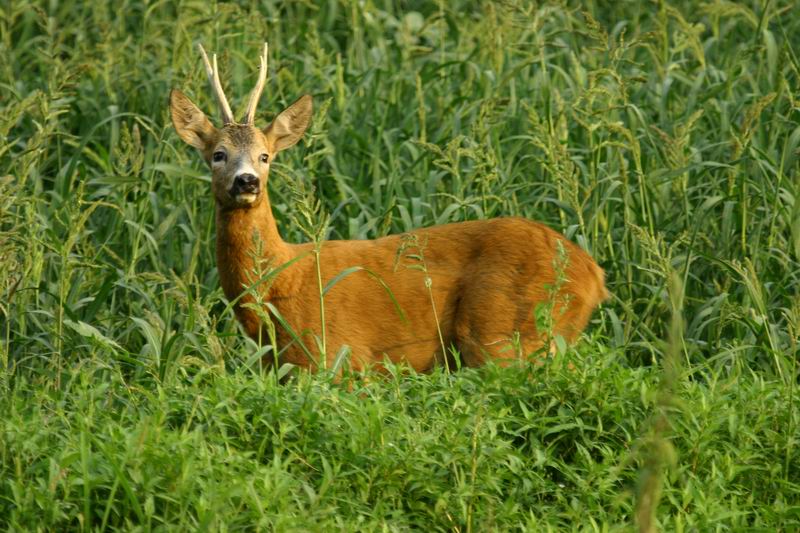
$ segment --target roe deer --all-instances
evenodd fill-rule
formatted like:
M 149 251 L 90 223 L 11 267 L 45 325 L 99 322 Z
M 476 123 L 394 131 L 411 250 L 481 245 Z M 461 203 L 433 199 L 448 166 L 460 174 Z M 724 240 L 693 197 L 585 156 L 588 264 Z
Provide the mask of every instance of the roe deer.
M 309 124 L 312 112 L 312 97 L 304 94 L 261 130 L 254 125 L 256 109 L 267 75 L 267 48 L 265 43 L 256 88 L 252 91 L 243 123 L 236 123 L 220 83 L 215 54 L 212 63 L 200 45 L 206 72 L 222 112 L 222 126 L 217 129 L 181 91 L 173 89 L 170 95 L 171 118 L 180 138 L 199 150 L 211 170 L 216 213 L 216 256 L 221 285 L 247 335 L 257 340 L 267 339 L 266 328 L 254 306 L 258 300 L 279 324 L 277 338 L 281 352 L 277 361 L 311 369 L 332 362 L 339 349 L 351 348 L 351 368 L 380 367 L 385 357 L 424 372 L 451 356 L 446 352 L 455 346 L 464 365 L 477 366 L 492 358 L 502 364 L 545 348 L 551 333 L 571 342 L 584 329 L 593 310 L 607 297 L 603 270 L 579 247 L 542 224 L 521 218 L 503 218 L 452 223 L 370 240 L 324 241 L 315 253 L 314 243 L 290 244 L 283 241 L 276 226 L 267 191 L 268 170 L 277 153 L 297 143 Z M 258 298 L 252 297 L 253 273 L 262 259 L 274 268 L 284 267 L 271 281 L 256 288 Z M 545 311 L 551 332 L 537 325 L 536 309 L 550 301 L 556 302 Z M 324 297 L 325 318 L 322 322 L 318 271 L 323 284 L 336 280 Z M 398 264 L 397 256 L 409 252 L 401 262 L 424 261 L 417 269 Z M 273 355 L 267 355 L 264 362 L 271 363 Z

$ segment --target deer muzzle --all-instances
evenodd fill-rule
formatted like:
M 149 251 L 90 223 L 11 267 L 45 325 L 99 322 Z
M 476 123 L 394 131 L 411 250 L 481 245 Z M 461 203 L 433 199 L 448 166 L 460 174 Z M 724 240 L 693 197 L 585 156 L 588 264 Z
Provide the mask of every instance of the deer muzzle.
M 240 174 L 235 177 L 233 184 L 229 192 L 232 197 L 238 200 L 242 200 L 246 202 L 255 200 L 260 191 L 260 181 L 258 177 L 253 174 Z

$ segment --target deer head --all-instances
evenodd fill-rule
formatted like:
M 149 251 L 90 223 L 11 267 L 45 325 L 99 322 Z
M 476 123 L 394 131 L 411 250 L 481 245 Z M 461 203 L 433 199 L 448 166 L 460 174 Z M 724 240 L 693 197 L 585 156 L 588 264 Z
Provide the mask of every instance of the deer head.
M 272 122 L 262 130 L 255 126 L 256 108 L 266 81 L 268 48 L 266 42 L 260 60 L 260 68 L 258 80 L 250 98 L 243 123 L 235 121 L 220 81 L 215 53 L 211 62 L 202 46 L 198 44 L 204 63 L 208 78 L 221 110 L 222 127 L 216 128 L 200 109 L 181 91 L 173 89 L 170 94 L 170 109 L 172 121 L 178 134 L 185 142 L 199 150 L 212 172 L 212 188 L 215 200 L 220 209 L 252 208 L 260 204 L 266 195 L 266 186 L 270 165 L 277 153 L 296 144 L 305 131 L 310 121 L 312 110 L 312 100 L 310 95 L 304 95 L 276 116 Z

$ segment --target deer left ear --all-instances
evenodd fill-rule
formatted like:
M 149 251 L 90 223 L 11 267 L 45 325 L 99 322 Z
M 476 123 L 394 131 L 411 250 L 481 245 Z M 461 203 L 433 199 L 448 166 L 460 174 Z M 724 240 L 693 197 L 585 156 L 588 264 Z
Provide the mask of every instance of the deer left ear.
M 264 129 L 265 136 L 273 141 L 276 152 L 283 150 L 292 146 L 297 143 L 304 133 L 309 125 L 312 113 L 312 97 L 307 94 L 300 98 L 279 114 L 268 127 Z
M 216 136 L 216 129 L 201 110 L 185 95 L 177 89 L 173 89 L 170 93 L 170 111 L 173 124 L 179 136 L 188 144 L 202 151 L 206 150 L 208 146 Z

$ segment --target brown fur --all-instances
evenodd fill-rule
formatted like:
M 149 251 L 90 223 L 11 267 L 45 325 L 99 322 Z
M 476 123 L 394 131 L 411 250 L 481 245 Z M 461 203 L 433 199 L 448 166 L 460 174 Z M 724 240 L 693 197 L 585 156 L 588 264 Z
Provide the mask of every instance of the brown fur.
M 442 225 L 413 231 L 411 235 L 393 235 L 373 240 L 324 242 L 319 255 L 323 286 L 350 267 L 364 267 L 339 280 L 325 296 L 326 355 L 329 364 L 343 345 L 352 350 L 351 366 L 355 369 L 377 366 L 386 358 L 394 362 L 405 362 L 418 371 L 427 371 L 446 356 L 441 350 L 456 346 L 466 366 L 477 366 L 492 358 L 502 363 L 537 352 L 545 345 L 547 332 L 538 331 L 534 315 L 537 305 L 552 301 L 553 332 L 572 342 L 585 327 L 593 310 L 607 297 L 603 272 L 588 254 L 556 232 L 539 223 L 520 218 L 503 218 Z M 233 159 L 245 157 L 252 161 L 265 152 L 271 162 L 275 153 L 296 143 L 308 125 L 311 112 L 310 97 L 303 97 L 283 112 L 264 130 L 235 123 L 216 130 L 183 94 L 174 90 L 171 96 L 172 117 L 181 138 L 199 149 L 212 168 L 217 230 L 216 256 L 221 283 L 227 299 L 239 299 L 234 309 L 246 333 L 253 338 L 267 339 L 265 328 L 255 312 L 243 305 L 254 300 L 242 292 L 254 282 L 254 251 L 260 247 L 263 257 L 273 268 L 297 260 L 258 290 L 262 300 L 272 303 L 312 355 L 311 359 L 285 329 L 278 326 L 279 348 L 287 347 L 280 359 L 309 369 L 320 361 L 315 338 L 321 338 L 320 305 L 315 258 L 311 244 L 287 244 L 280 237 L 265 188 L 269 167 L 258 168 L 263 190 L 251 205 L 241 206 L 230 198 L 231 171 L 229 165 L 210 164 L 212 154 L 223 146 Z M 563 283 L 553 299 L 549 288 L 555 285 L 559 241 L 566 252 Z M 375 278 L 375 275 L 387 285 L 397 304 Z M 517 333 L 519 342 L 516 350 L 512 340 Z

